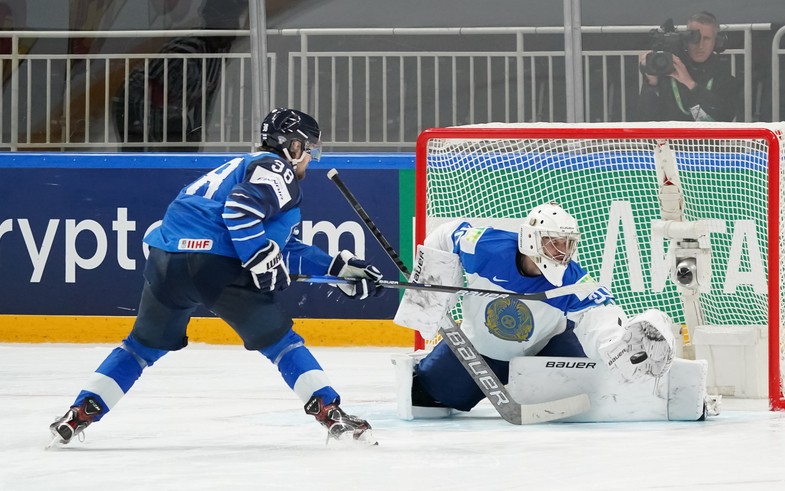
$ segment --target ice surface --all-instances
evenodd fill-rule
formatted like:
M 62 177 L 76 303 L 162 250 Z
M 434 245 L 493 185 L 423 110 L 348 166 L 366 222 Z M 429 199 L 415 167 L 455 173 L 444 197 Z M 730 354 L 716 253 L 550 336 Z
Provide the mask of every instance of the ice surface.
M 573 490 L 785 490 L 785 414 L 768 412 L 766 401 L 723 400 L 723 414 L 706 422 L 674 422 L 513 426 L 499 418 L 488 403 L 453 419 L 406 422 L 395 418 L 392 353 L 407 351 L 401 348 L 312 348 L 343 398 L 344 409 L 371 421 L 379 447 L 325 445 L 325 430 L 302 411 L 302 405 L 265 358 L 238 347 L 195 345 L 168 355 L 146 371 L 134 388 L 106 418 L 85 430 L 86 439 L 54 450 L 43 450 L 50 439 L 48 425 L 65 412 L 85 380 L 114 346 L 110 345 L 46 345 L 0 344 L 0 400 L 3 428 L 0 439 L 0 491 L 37 490 L 345 490 Z

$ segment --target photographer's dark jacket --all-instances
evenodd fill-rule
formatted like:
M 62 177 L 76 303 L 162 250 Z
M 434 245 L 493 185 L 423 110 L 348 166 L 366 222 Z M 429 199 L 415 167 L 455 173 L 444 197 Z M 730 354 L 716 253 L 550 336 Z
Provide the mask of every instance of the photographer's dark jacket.
M 670 76 L 659 76 L 657 86 L 650 86 L 644 78 L 640 93 L 637 120 L 643 121 L 734 121 L 740 97 L 736 79 L 731 74 L 729 68 L 714 53 L 705 63 L 688 65 L 688 70 L 697 85 L 692 91 Z

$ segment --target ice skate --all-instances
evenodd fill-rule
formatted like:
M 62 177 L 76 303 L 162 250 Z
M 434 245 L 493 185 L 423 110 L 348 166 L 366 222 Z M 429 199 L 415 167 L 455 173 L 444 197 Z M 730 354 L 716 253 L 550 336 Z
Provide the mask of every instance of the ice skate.
M 346 414 L 336 403 L 325 405 L 321 397 L 313 396 L 306 404 L 304 408 L 306 413 L 314 416 L 328 431 L 327 442 L 331 438 L 338 440 L 347 440 L 347 435 L 351 435 L 352 440 L 370 445 L 378 445 L 378 443 L 371 433 L 371 425 L 366 421 L 355 416 Z
M 78 406 L 72 406 L 64 415 L 53 422 L 49 427 L 53 438 L 46 448 L 50 448 L 55 444 L 67 444 L 75 437 L 83 439 L 82 431 L 93 422 L 95 418 L 104 412 L 104 410 L 100 403 L 93 397 L 88 397 Z

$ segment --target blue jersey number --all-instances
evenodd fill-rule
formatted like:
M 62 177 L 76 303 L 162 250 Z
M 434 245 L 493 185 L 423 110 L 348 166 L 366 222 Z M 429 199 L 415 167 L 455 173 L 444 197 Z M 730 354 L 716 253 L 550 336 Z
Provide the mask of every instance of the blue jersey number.
M 294 179 L 295 175 L 291 168 L 286 167 L 283 162 L 279 160 L 275 160 L 270 167 L 272 171 L 276 172 L 282 175 L 286 184 L 291 184 Z
M 601 286 L 588 297 L 598 305 L 604 305 L 615 304 L 615 298 L 607 288 L 603 286 Z

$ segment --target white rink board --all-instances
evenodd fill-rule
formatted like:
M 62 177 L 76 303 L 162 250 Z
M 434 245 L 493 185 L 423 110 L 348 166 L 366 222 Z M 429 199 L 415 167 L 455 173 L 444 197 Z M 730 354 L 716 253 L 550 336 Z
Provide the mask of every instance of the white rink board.
M 343 408 L 371 421 L 379 447 L 349 448 L 324 445 L 325 431 L 305 413 L 267 359 L 238 347 L 195 345 L 168 355 L 148 369 L 129 395 L 102 421 L 86 429 L 86 441 L 53 451 L 42 450 L 49 439 L 48 424 L 67 409 L 84 381 L 114 346 L 0 344 L 0 403 L 3 408 L 3 431 L 0 440 L 0 485 L 1 491 L 110 489 L 117 490 L 353 490 L 527 489 L 532 490 L 785 490 L 785 413 L 768 413 L 765 400 L 725 400 L 723 414 L 707 422 L 675 422 L 576 424 L 513 426 L 500 419 L 488 403 L 453 419 L 404 422 L 395 417 L 391 348 L 319 348 L 313 350 L 344 399 Z

